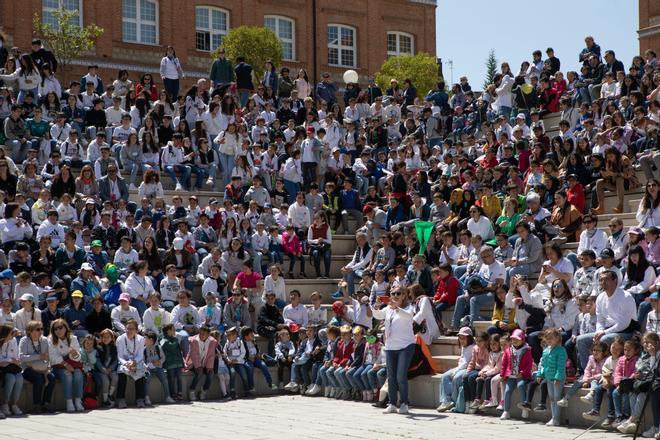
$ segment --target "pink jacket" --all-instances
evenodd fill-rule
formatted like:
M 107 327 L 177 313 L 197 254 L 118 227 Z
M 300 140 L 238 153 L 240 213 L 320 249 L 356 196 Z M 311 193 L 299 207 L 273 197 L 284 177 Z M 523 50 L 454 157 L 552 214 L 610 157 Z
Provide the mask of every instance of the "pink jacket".
M 493 376 L 499 374 L 502 366 L 503 351 L 497 352 L 489 352 L 488 363 L 481 371 L 486 377 Z
M 191 370 L 195 368 L 200 368 L 213 369 L 214 366 L 215 354 L 217 346 L 217 341 L 211 337 L 208 338 L 209 344 L 204 361 L 201 359 L 199 345 L 199 335 L 197 335 L 189 338 L 190 346 L 189 351 L 185 359 L 185 366 L 187 370 Z
M 476 343 L 474 348 L 472 356 L 469 363 L 468 362 L 467 371 L 477 370 L 478 371 L 485 367 L 488 363 L 489 357 L 489 353 L 488 349 L 481 349 Z
M 519 369 L 519 375 L 524 379 L 531 380 L 533 360 L 529 346 L 525 346 L 525 350 L 521 357 Z M 502 362 L 502 366 L 500 371 L 500 375 L 504 381 L 512 374 L 512 353 L 513 347 L 510 347 L 504 351 Z
M 634 374 L 636 371 L 635 365 L 637 360 L 637 355 L 627 360 L 625 356 L 621 356 L 618 360 L 614 372 L 613 376 L 614 380 L 614 385 L 618 386 L 623 379 L 633 378 Z
M 584 384 L 584 382 L 589 382 L 593 380 L 600 380 L 602 376 L 602 367 L 605 362 L 606 358 L 604 358 L 600 361 L 596 361 L 592 354 L 590 355 L 582 380 Z
M 282 244 L 285 254 L 290 255 L 300 253 L 302 253 L 302 245 L 299 240 L 296 234 L 290 235 L 285 231 L 282 235 Z

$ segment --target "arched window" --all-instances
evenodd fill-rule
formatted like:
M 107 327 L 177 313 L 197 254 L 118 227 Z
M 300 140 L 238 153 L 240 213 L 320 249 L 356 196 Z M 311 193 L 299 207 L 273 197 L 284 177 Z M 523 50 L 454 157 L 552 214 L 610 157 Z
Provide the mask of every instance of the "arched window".
M 328 45 L 328 65 L 344 67 L 356 67 L 356 29 L 349 26 L 337 24 L 329 24 L 327 29 Z
M 273 31 L 277 36 L 281 42 L 283 50 L 283 59 L 291 61 L 295 59 L 295 24 L 294 20 L 285 17 L 272 15 L 263 17 L 265 26 Z
M 69 11 L 76 11 L 77 13 L 71 20 L 71 24 L 82 28 L 82 6 L 83 8 L 82 0 L 42 0 L 42 23 L 50 25 L 55 29 L 59 28 L 59 24 L 56 20 L 53 14 L 56 10 L 63 9 Z
M 196 7 L 195 22 L 196 20 L 196 49 L 202 51 L 212 51 L 221 45 L 229 29 L 229 15 L 227 11 L 219 8 L 204 6 Z
M 122 37 L 125 42 L 156 45 L 159 39 L 159 19 L 158 2 L 154 0 L 122 0 Z
M 388 57 L 390 56 L 409 55 L 414 55 L 414 37 L 410 34 L 402 32 L 387 32 L 387 53 Z

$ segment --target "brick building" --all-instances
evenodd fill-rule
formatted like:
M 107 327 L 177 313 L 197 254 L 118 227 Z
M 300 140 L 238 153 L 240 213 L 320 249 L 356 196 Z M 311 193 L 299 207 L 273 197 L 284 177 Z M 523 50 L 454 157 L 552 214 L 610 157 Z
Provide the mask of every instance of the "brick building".
M 293 69 L 306 67 L 311 80 L 327 70 L 338 80 L 346 69 L 355 69 L 363 78 L 377 70 L 388 55 L 424 52 L 435 54 L 435 16 L 436 0 L 363 0 L 346 3 L 327 0 L 32 0 L 0 2 L 0 27 L 9 37 L 9 44 L 28 50 L 32 36 L 32 15 L 37 11 L 45 22 L 52 18 L 51 11 L 60 6 L 79 11 L 80 22 L 84 25 L 94 23 L 106 30 L 98 40 L 95 51 L 76 61 L 75 73 L 83 73 L 91 61 L 100 65 L 102 78 L 114 78 L 119 68 L 129 69 L 133 78 L 143 71 L 156 72 L 166 44 L 174 45 L 189 80 L 207 75 L 211 61 L 210 52 L 217 47 L 230 29 L 242 25 L 264 25 L 273 29 L 283 43 L 284 57 L 283 64 Z
M 659 53 L 660 50 L 660 2 L 656 0 L 639 0 L 639 28 L 638 33 L 640 44 L 640 53 L 643 53 L 646 49 L 651 49 Z

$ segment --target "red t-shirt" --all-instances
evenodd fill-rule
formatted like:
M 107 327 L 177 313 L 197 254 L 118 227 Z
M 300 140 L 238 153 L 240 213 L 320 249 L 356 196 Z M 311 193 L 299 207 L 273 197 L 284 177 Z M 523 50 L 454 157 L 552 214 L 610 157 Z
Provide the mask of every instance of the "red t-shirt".
M 251 271 L 253 272 L 249 275 L 241 271 L 236 277 L 239 281 L 241 288 L 257 288 L 257 281 L 262 278 L 261 274 L 255 271 Z

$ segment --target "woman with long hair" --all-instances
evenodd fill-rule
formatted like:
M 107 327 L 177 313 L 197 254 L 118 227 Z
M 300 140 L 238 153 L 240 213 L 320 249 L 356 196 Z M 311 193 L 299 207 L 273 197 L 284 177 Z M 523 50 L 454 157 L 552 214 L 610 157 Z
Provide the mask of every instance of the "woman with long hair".
M 29 321 L 26 328 L 26 335 L 22 337 L 19 343 L 19 357 L 24 367 L 23 374 L 24 379 L 32 384 L 32 397 L 33 413 L 44 412 L 49 413 L 54 410 L 50 404 L 55 385 L 55 377 L 50 368 L 49 363 L 49 349 L 48 340 L 44 335 L 44 324 L 40 321 Z
M 125 394 L 128 377 L 134 379 L 135 387 L 136 404 L 138 408 L 145 408 L 146 381 L 145 379 L 146 369 L 144 358 L 144 337 L 138 334 L 138 322 L 130 318 L 125 326 L 126 332 L 116 340 L 118 363 L 118 379 L 116 396 L 117 398 L 117 407 L 121 409 L 126 407 Z
M 17 104 L 22 105 L 28 92 L 32 94 L 33 98 L 37 99 L 39 87 L 41 83 L 41 75 L 38 67 L 34 64 L 33 60 L 29 54 L 22 54 L 19 59 L 19 67 L 11 74 L 0 75 L 0 80 L 5 81 L 17 81 L 19 90 L 19 93 L 17 99 Z
M 633 245 L 628 252 L 628 263 L 621 286 L 625 291 L 633 296 L 637 305 L 639 308 L 637 322 L 641 325 L 652 308 L 650 302 L 645 300 L 650 293 L 650 289 L 653 285 L 656 275 L 656 271 L 647 258 L 644 249 L 638 245 Z
M 81 349 L 77 338 L 73 336 L 65 319 L 57 319 L 51 322 L 49 336 L 49 359 L 56 379 L 62 383 L 62 389 L 66 405 L 66 412 L 83 412 L 84 408 L 82 404 L 84 377 L 81 359 Z
M 298 93 L 298 98 L 302 100 L 312 94 L 312 87 L 309 81 L 307 73 L 305 69 L 300 69 L 298 73 L 297 77 L 294 81 L 294 86 Z
M 143 246 L 139 252 L 139 258 L 147 263 L 148 269 L 148 274 L 156 290 L 160 290 L 160 283 L 164 277 L 163 270 L 164 268 L 162 260 L 159 253 L 155 238 L 151 236 L 147 236 L 144 240 Z
M 146 92 L 146 96 L 150 102 L 155 102 L 158 98 L 158 89 L 153 81 L 153 76 L 149 73 L 144 73 L 140 78 L 139 82 L 135 88 L 135 96 L 142 96 L 143 92 Z
M 545 231 L 549 239 L 557 237 L 565 238 L 569 242 L 574 242 L 579 240 L 580 233 L 582 232 L 582 215 L 579 210 L 568 201 L 567 191 L 561 190 L 555 193 L 555 205 L 548 223 L 549 224 Z
M 605 212 L 604 207 L 605 190 L 615 191 L 618 199 L 617 207 L 613 208 L 613 212 L 618 213 L 623 212 L 624 196 L 626 191 L 639 187 L 640 185 L 630 161 L 628 157 L 623 155 L 618 149 L 611 147 L 605 151 L 605 169 L 601 172 L 602 178 L 597 181 L 595 187 L 598 199 L 598 206 L 592 210 L 595 214 L 602 214 Z
M 40 101 L 44 99 L 48 93 L 52 92 L 56 95 L 58 99 L 62 97 L 62 91 L 61 84 L 55 76 L 50 64 L 47 63 L 42 66 L 41 71 L 42 76 L 41 81 L 39 85 L 38 94 Z
M 95 201 L 100 202 L 98 183 L 92 168 L 88 163 L 81 168 L 80 176 L 75 179 L 75 188 L 76 196 L 80 199 L 86 199 L 90 197 L 94 198 Z
M 390 402 L 384 412 L 389 413 L 397 412 L 401 414 L 407 414 L 409 401 L 408 396 L 408 369 L 415 351 L 416 338 L 413 329 L 413 323 L 414 315 L 407 288 L 401 287 L 390 293 L 388 305 L 383 305 L 379 296 L 372 307 L 373 318 L 384 321 L 385 327 L 385 335 L 384 339 L 388 379 L 388 396 Z
M 646 184 L 644 197 L 640 203 L 636 214 L 636 218 L 639 224 L 637 225 L 641 228 L 660 227 L 660 182 L 656 179 L 649 179 Z
M 235 158 L 241 148 L 238 135 L 237 126 L 234 122 L 230 122 L 227 126 L 226 130 L 218 134 L 218 136 L 214 139 L 214 143 L 219 146 L 218 150 L 220 163 L 223 175 L 223 189 L 230 182 L 231 172 L 235 164 Z
M 180 79 L 185 76 L 179 60 L 173 47 L 169 45 L 166 47 L 165 54 L 161 60 L 160 65 L 160 73 L 164 87 L 168 95 L 172 99 L 176 99 L 178 95 L 180 86 Z
M 151 131 L 146 131 L 140 136 L 141 140 L 141 143 L 143 159 L 143 164 L 145 171 L 145 175 L 147 170 L 154 170 L 158 173 L 159 169 L 160 153 L 161 151 L 156 138 L 154 136 Z M 151 121 L 151 118 L 146 119 Z

